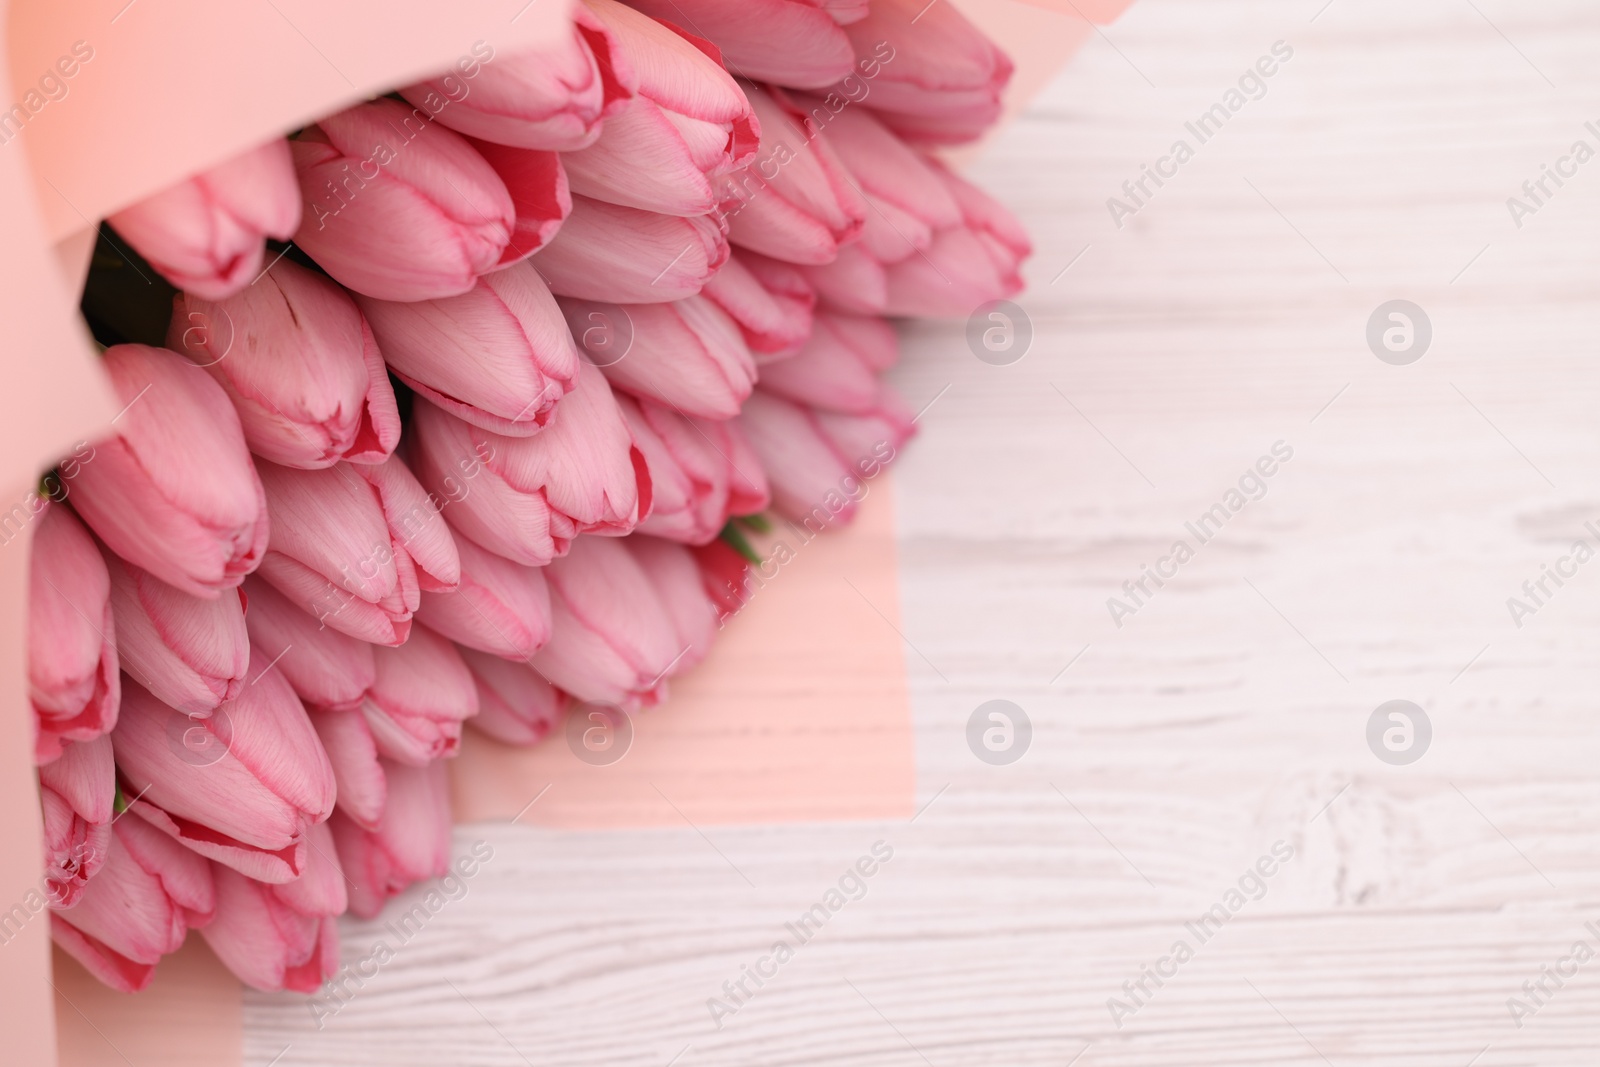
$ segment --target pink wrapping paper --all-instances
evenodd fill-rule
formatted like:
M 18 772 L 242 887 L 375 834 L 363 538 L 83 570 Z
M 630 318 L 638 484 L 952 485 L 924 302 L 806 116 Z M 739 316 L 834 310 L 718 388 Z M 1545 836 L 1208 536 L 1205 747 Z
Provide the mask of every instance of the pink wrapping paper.
M 455 3 L 293 0 L 243 5 L 202 0 L 1 0 L 12 101 L 20 103 L 79 41 L 94 52 L 14 136 L 0 142 L 0 293 L 8 329 L 6 396 L 10 409 L 0 423 L 0 485 L 10 486 L 0 517 L 74 441 L 100 436 L 117 411 L 75 307 L 99 219 L 185 176 L 346 104 L 443 68 L 480 39 L 504 50 L 528 47 L 564 30 L 570 0 L 459 0 Z M 809 543 L 756 597 L 700 669 L 676 683 L 670 704 L 647 714 L 630 756 L 599 775 L 570 756 L 559 737 L 539 749 L 514 752 L 476 738 L 462 759 L 455 787 L 463 818 L 508 817 L 548 781 L 552 792 L 523 818 L 556 826 L 660 825 L 680 819 L 647 784 L 655 780 L 696 823 L 907 815 L 915 782 L 898 617 L 892 495 L 880 479 L 852 528 Z M 197 938 L 161 967 L 152 989 L 132 997 L 107 990 L 58 952 L 53 974 L 46 917 L 40 911 L 0 945 L 0 1001 L 7 1005 L 6 1061 L 75 1067 L 132 1061 L 224 1067 L 241 1062 L 240 988 Z M 41 883 L 39 829 L 23 653 L 26 530 L 0 542 L 0 731 L 0 912 L 23 900 Z M 1131 0 L 954 0 L 1018 60 L 1006 112 L 1014 115 L 1093 31 L 1090 23 L 1112 20 Z

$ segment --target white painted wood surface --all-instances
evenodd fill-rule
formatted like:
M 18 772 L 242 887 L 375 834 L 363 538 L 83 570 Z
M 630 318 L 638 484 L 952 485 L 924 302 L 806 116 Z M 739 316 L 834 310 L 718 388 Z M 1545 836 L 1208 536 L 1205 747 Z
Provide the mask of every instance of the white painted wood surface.
M 246 1009 L 248 1064 L 978 1065 L 1548 1065 L 1592 1063 L 1600 1043 L 1600 959 L 1587 964 L 1518 1028 L 1506 1000 L 1567 953 L 1600 909 L 1600 744 L 1596 744 L 1600 562 L 1590 563 L 1519 629 L 1505 603 L 1600 515 L 1600 161 L 1591 162 L 1519 231 L 1504 202 L 1600 120 L 1600 13 L 1590 0 L 1139 0 L 979 162 L 975 175 L 1023 216 L 1039 243 L 1024 304 L 1038 332 L 1027 358 L 1007 368 L 974 360 L 957 325 L 914 328 L 897 381 L 918 407 L 942 392 L 898 471 L 903 602 L 924 812 L 912 823 L 597 833 L 463 826 L 457 848 L 488 839 L 495 859 L 323 1030 L 299 997 L 250 996 Z M 1281 438 L 1295 450 L 1268 488 L 1119 631 L 1104 603 Z M 1124 229 L 1114 228 L 1104 203 L 1281 38 L 1295 57 Z M 895 857 L 719 1031 L 705 1005 L 879 839 Z M 1297 856 L 1120 1029 L 1106 1002 L 1159 957 L 1278 839 Z M 984 766 L 964 746 L 967 715 L 996 696 L 1019 702 L 1036 725 L 1031 751 L 1012 767 Z M 1379 363 L 1363 341 L 1368 314 L 1397 296 L 1420 303 L 1435 326 L 1431 351 L 1409 368 Z M 1420 763 L 1391 768 L 1368 752 L 1363 731 L 1374 707 L 1396 697 L 1427 708 L 1436 736 Z M 349 924 L 346 953 L 358 958 L 382 928 Z

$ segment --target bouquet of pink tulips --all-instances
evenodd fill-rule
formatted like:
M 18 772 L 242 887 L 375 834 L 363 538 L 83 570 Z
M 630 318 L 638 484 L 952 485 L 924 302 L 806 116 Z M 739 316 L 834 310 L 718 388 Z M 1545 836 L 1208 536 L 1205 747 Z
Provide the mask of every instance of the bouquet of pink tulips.
M 1007 212 L 928 153 L 975 137 L 997 118 L 1011 64 L 948 4 L 904 0 L 583 0 L 560 46 L 510 55 L 481 43 L 441 76 L 351 107 L 115 214 L 96 261 L 164 277 L 159 308 L 110 297 L 106 269 L 92 273 L 84 306 L 123 408 L 111 436 L 81 448 L 46 479 L 33 519 L 28 661 L 45 832 L 46 893 L 55 942 L 109 986 L 137 991 L 193 927 L 246 984 L 313 992 L 338 969 L 337 915 L 375 916 L 389 896 L 447 871 L 451 821 L 444 767 L 468 722 L 504 744 L 537 744 L 576 702 L 635 712 L 662 700 L 667 680 L 701 661 L 721 621 L 741 603 L 750 546 L 738 524 L 762 530 L 765 510 L 814 528 L 849 519 L 854 490 L 891 460 L 913 430 L 911 415 L 882 379 L 899 354 L 891 317 L 965 315 L 1018 289 L 1029 240 Z

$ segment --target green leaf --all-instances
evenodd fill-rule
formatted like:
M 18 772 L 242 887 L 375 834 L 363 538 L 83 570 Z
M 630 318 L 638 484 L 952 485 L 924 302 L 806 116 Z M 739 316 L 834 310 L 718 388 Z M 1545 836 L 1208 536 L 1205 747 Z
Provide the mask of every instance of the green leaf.
M 725 526 L 719 535 L 722 540 L 733 548 L 744 558 L 753 565 L 759 566 L 765 561 L 751 544 L 745 535 L 734 522 L 730 521 Z
M 768 534 L 774 529 L 773 524 L 764 514 L 757 513 L 749 515 L 736 517 L 737 522 L 761 534 Z

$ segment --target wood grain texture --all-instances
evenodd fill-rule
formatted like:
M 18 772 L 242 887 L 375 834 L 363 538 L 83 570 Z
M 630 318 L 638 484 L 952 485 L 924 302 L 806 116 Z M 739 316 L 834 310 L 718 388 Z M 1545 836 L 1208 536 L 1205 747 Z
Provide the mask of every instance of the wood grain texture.
M 1038 241 L 1024 304 L 1037 332 L 1026 359 L 1004 368 L 975 360 L 958 324 L 912 327 L 897 381 L 918 408 L 937 397 L 897 472 L 905 655 L 917 726 L 921 814 L 912 822 L 569 834 L 487 823 L 460 828 L 457 846 L 488 840 L 495 858 L 322 1030 L 300 998 L 251 995 L 246 1006 L 246 1062 L 264 1064 L 1011 1065 L 1166 1067 L 1370 1063 L 1444 1067 L 1581 1064 L 1600 1046 L 1600 962 L 1589 962 L 1518 1028 L 1506 1000 L 1568 952 L 1600 905 L 1600 799 L 1595 722 L 1600 563 L 1588 564 L 1519 629 L 1505 606 L 1600 515 L 1596 400 L 1600 395 L 1600 162 L 1589 163 L 1518 230 L 1505 202 L 1600 119 L 1600 13 L 1584 1 L 1140 0 L 990 149 L 973 174 L 1022 215 Z M 1281 38 L 1295 57 L 1120 230 L 1104 203 Z M 1295 451 L 1255 500 L 1119 630 L 1105 605 L 1279 439 Z M 719 1030 L 706 1008 L 879 839 L 895 856 Z M 1106 1006 L 1279 840 L 1296 855 L 1119 1028 Z M 1032 749 L 1012 767 L 986 767 L 965 748 L 966 718 L 989 698 L 1016 700 L 1034 721 Z M 1372 309 L 1397 296 L 1422 304 L 1435 327 L 1431 350 L 1409 368 L 1379 363 L 1363 338 Z M 1394 697 L 1422 704 L 1435 726 L 1431 750 L 1412 767 L 1388 767 L 1365 746 L 1367 716 Z M 385 934 L 380 924 L 346 926 L 351 958 Z

